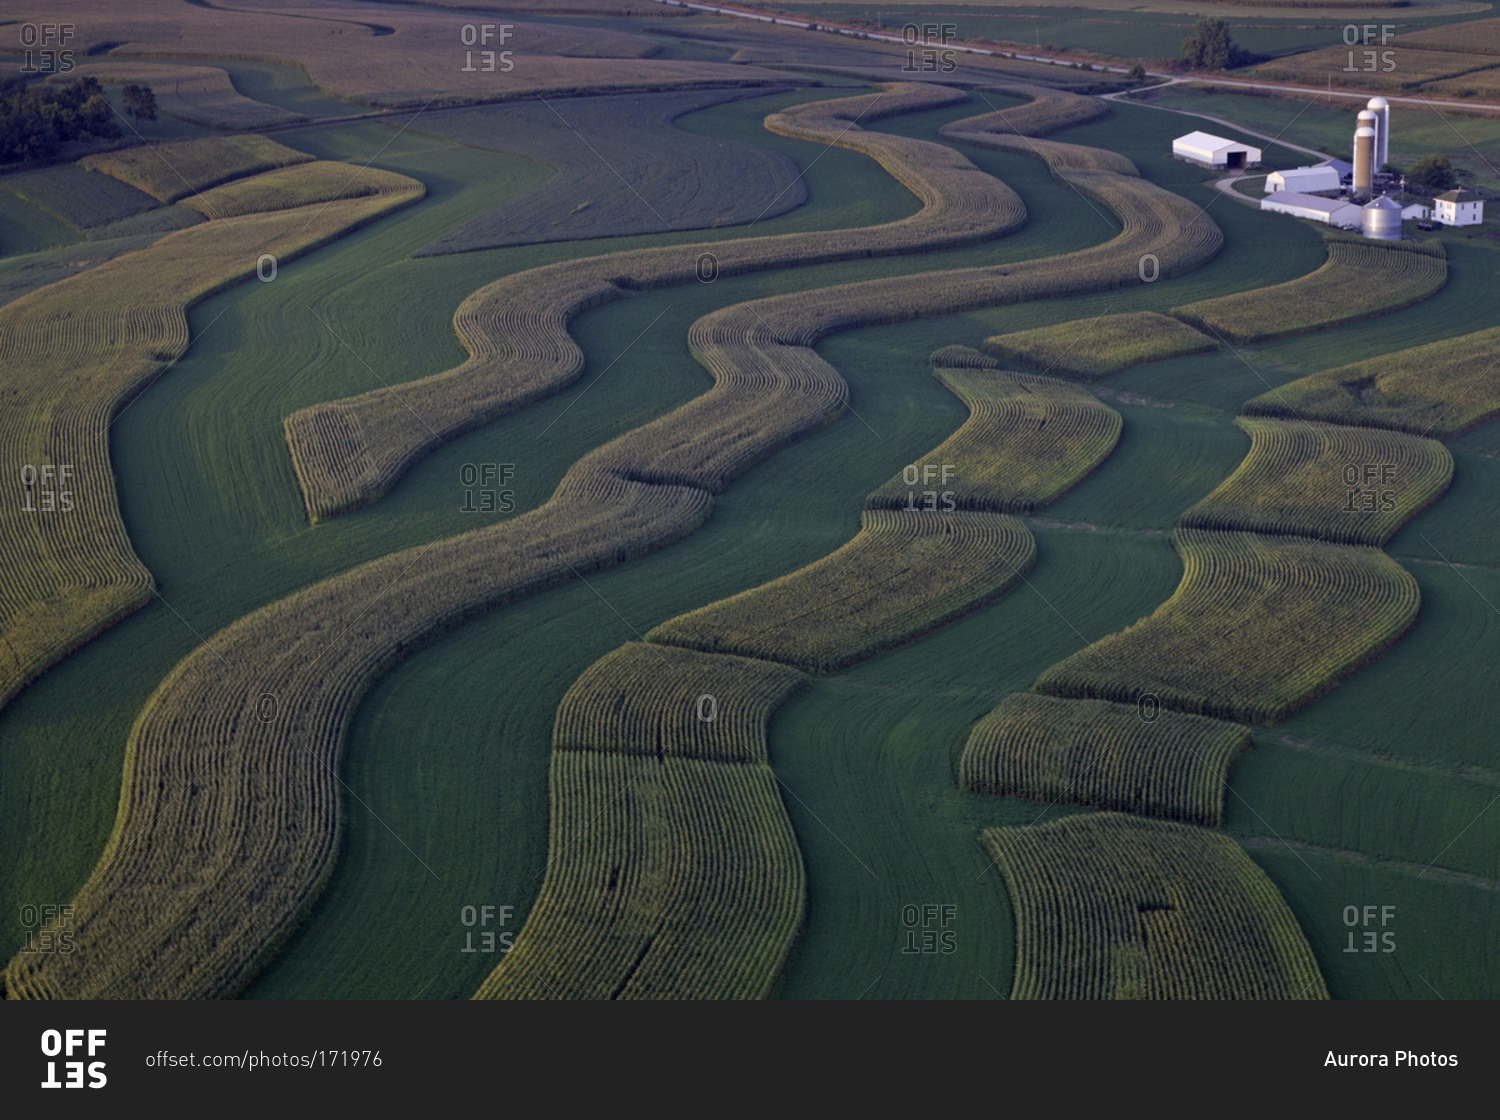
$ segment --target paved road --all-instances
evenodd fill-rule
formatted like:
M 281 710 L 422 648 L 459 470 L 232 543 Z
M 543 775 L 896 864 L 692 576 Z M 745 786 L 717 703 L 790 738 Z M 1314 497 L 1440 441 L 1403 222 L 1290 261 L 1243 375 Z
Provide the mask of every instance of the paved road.
M 1212 185 L 1214 189 L 1236 201 L 1259 210 L 1260 206 L 1259 200 L 1247 196 L 1233 189 L 1232 184 L 1246 178 L 1254 178 L 1259 176 L 1251 176 L 1237 175 L 1216 180 Z

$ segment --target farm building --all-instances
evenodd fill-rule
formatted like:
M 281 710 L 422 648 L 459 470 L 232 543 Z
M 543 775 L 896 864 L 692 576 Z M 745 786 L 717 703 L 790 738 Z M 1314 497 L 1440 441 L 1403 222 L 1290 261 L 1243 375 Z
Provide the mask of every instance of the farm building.
M 1431 219 L 1432 210 L 1429 206 L 1419 203 L 1411 203 L 1404 206 L 1402 213 L 1402 220 L 1418 220 L 1423 221 Z
M 1463 226 L 1480 224 L 1483 220 L 1483 203 L 1482 196 L 1476 192 L 1465 189 L 1457 189 L 1435 196 L 1433 216 L 1438 221 L 1446 225 Z
M 1286 191 L 1305 194 L 1326 194 L 1335 195 L 1341 190 L 1341 179 L 1338 170 L 1327 166 L 1312 166 L 1272 172 L 1267 176 L 1264 188 L 1266 194 Z
M 1260 200 L 1261 210 L 1284 213 L 1346 229 L 1357 229 L 1363 226 L 1363 212 L 1359 205 L 1340 199 L 1333 199 L 1287 191 L 1268 195 Z
M 1353 169 L 1353 163 L 1335 158 L 1330 158 L 1311 166 L 1319 168 L 1327 167 L 1333 169 L 1339 174 L 1341 181 L 1352 179 Z
M 1212 169 L 1242 169 L 1258 166 L 1261 160 L 1261 149 L 1199 131 L 1195 131 L 1174 139 L 1172 153 L 1174 158 Z

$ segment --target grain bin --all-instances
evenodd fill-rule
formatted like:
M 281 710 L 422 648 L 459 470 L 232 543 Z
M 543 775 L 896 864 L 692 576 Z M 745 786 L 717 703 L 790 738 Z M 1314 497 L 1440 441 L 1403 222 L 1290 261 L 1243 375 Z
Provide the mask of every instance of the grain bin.
M 1402 236 L 1402 205 L 1388 197 L 1379 197 L 1362 207 L 1362 231 L 1364 237 L 1377 240 L 1400 240 Z

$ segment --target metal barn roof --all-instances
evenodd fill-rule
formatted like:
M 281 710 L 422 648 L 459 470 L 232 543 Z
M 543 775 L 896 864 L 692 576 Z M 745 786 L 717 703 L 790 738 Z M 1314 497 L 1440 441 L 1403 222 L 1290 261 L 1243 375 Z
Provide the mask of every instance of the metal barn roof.
M 1355 205 L 1345 200 L 1320 197 L 1293 192 L 1279 192 L 1262 200 L 1263 209 L 1273 205 L 1298 208 L 1332 214 Z

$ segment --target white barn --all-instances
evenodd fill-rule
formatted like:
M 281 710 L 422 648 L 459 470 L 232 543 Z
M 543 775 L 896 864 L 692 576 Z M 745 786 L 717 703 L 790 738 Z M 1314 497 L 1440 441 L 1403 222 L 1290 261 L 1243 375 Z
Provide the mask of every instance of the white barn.
M 1330 193 L 1337 194 L 1341 188 L 1340 172 L 1329 166 L 1312 166 L 1272 172 L 1267 176 L 1264 188 L 1265 194 L 1287 191 L 1306 194 Z
M 1363 224 L 1363 211 L 1361 206 L 1341 199 L 1333 199 L 1287 191 L 1267 195 L 1261 199 L 1260 208 L 1264 211 L 1283 213 L 1345 229 L 1361 229 Z
M 1191 163 L 1211 169 L 1241 169 L 1258 166 L 1261 160 L 1261 149 L 1199 131 L 1195 131 L 1173 140 L 1173 157 Z
M 1431 208 L 1421 203 L 1411 203 L 1404 206 L 1402 213 L 1402 220 L 1418 220 L 1425 221 L 1431 219 Z
M 1460 226 L 1477 225 L 1483 222 L 1483 200 L 1481 195 L 1465 188 L 1446 192 L 1435 197 L 1433 218 L 1445 225 Z

